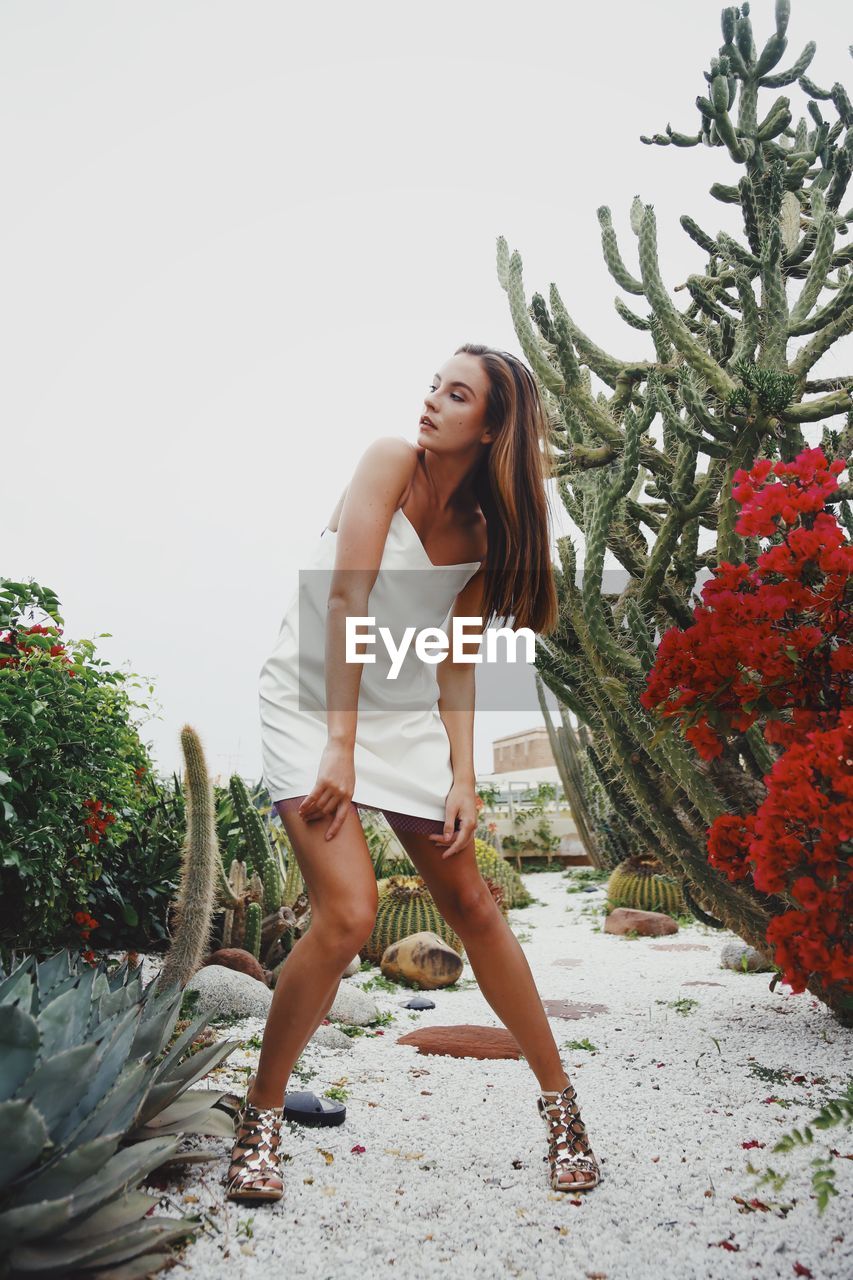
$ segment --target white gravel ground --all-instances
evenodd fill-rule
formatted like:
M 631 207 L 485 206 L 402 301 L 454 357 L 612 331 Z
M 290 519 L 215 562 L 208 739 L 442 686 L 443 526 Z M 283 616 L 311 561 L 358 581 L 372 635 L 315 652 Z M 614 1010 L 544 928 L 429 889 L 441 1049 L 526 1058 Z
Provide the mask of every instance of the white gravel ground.
M 308 1280 L 332 1280 L 348 1276 L 567 1278 L 622 1280 L 812 1276 L 816 1280 L 853 1276 L 853 1134 L 841 1125 L 817 1135 L 815 1146 L 772 1155 L 778 1137 L 809 1122 L 825 1100 L 843 1092 L 851 1065 L 851 1037 L 817 1000 L 780 985 L 771 994 L 768 974 L 735 973 L 719 967 L 719 949 L 732 935 L 693 925 L 668 939 L 623 939 L 601 932 L 603 892 L 567 893 L 573 873 L 549 872 L 523 876 L 537 903 L 510 914 L 543 998 L 605 1004 L 608 1011 L 576 1020 L 551 1019 L 602 1171 L 602 1184 L 586 1193 L 555 1193 L 547 1185 L 546 1132 L 536 1108 L 537 1082 L 524 1060 L 487 1062 L 422 1055 L 395 1040 L 416 1026 L 469 1022 L 500 1026 L 466 964 L 460 990 L 429 992 L 437 1008 L 417 1014 L 402 1008 L 411 991 L 370 989 L 381 1010 L 394 1016 L 389 1025 L 354 1036 L 347 1051 L 308 1046 L 289 1087 L 323 1092 L 337 1082 L 346 1092 L 346 1123 L 332 1129 L 285 1125 L 284 1199 L 274 1205 L 240 1206 L 223 1198 L 229 1144 L 206 1140 L 198 1144 L 222 1152 L 219 1161 L 189 1169 L 163 1198 L 166 1212 L 201 1213 L 203 1229 L 183 1255 L 183 1272 L 199 1280 L 251 1280 L 282 1275 Z M 837 1195 L 820 1217 L 810 1181 L 811 1160 L 833 1148 Z M 239 1089 L 258 1052 L 238 1050 L 206 1084 Z M 779 1190 L 747 1172 L 750 1165 L 789 1176 Z M 262 1033 L 256 1019 L 221 1032 L 242 1041 Z M 675 941 L 701 944 L 706 950 L 657 951 L 658 945 Z M 371 969 L 344 981 L 362 984 L 380 971 Z M 676 1001 L 696 1001 L 681 1013 Z

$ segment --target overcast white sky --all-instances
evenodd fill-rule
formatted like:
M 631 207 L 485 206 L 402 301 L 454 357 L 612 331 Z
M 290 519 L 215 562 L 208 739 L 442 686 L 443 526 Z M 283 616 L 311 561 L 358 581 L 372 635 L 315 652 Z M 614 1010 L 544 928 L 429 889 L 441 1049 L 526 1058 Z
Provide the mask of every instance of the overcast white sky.
M 380 434 L 414 438 L 431 375 L 462 341 L 481 341 L 521 353 L 494 265 L 499 234 L 523 256 L 527 296 L 556 282 L 573 316 L 602 346 L 633 359 L 653 356 L 652 345 L 618 318 L 612 300 L 622 294 L 603 266 L 596 207 L 609 205 L 628 266 L 639 276 L 628 211 L 635 193 L 655 207 L 664 279 L 670 288 L 706 262 L 677 222 L 687 212 L 709 231 L 738 230 L 732 211 L 707 194 L 712 181 L 735 182 L 741 171 L 722 149 L 646 147 L 638 135 L 699 127 L 695 96 L 708 90 L 702 74 L 721 45 L 720 0 L 613 0 L 593 5 L 493 0 L 296 4 L 257 0 L 148 0 L 135 3 L 5 0 L 0 9 L 0 162 L 4 191 L 0 212 L 3 469 L 0 574 L 39 581 L 59 593 L 68 636 L 97 636 L 100 656 L 153 682 L 157 716 L 140 729 L 162 770 L 183 769 L 178 733 L 186 721 L 200 733 L 213 774 L 260 778 L 257 672 L 275 642 L 287 595 L 366 445 Z M 851 81 L 845 4 L 794 2 L 785 68 L 810 38 L 819 45 L 808 74 L 823 86 Z M 537 714 L 477 713 L 475 766 L 491 770 L 491 739 L 542 720 Z M 759 49 L 774 28 L 772 0 L 756 0 L 751 11 Z M 796 85 L 758 95 L 761 118 L 780 91 L 791 97 L 795 124 L 807 101 Z

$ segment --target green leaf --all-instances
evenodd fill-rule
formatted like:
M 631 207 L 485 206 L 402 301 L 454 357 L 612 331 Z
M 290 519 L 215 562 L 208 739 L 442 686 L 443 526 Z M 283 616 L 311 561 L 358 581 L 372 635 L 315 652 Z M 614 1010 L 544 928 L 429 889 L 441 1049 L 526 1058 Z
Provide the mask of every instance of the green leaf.
M 39 1028 L 35 1019 L 18 1005 L 1 1005 L 0 1010 L 0 1100 L 9 1099 L 15 1094 L 21 1084 L 33 1070 L 40 1046 Z
M 0 1102 L 0 1188 L 4 1188 L 29 1166 L 38 1160 L 48 1140 L 47 1128 L 41 1115 L 28 1100 Z

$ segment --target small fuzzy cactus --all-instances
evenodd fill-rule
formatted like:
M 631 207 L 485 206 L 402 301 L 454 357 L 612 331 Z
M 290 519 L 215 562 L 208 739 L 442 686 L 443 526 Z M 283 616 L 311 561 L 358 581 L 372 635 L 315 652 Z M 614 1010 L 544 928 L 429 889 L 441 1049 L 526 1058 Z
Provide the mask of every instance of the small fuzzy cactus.
M 182 855 L 181 877 L 175 908 L 175 924 L 170 947 L 157 982 L 157 990 L 163 990 L 175 982 L 183 988 L 200 966 L 208 951 L 220 859 L 216 832 L 214 790 L 208 773 L 200 739 L 190 725 L 184 725 L 181 731 L 181 743 L 186 764 L 185 784 L 187 829 Z

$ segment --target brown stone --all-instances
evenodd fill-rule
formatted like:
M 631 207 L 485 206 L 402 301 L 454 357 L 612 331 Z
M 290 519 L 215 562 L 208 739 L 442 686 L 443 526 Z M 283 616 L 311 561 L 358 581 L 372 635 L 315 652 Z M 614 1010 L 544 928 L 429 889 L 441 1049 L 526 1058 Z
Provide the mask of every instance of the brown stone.
M 595 1016 L 600 1013 L 609 1011 L 609 1007 L 602 1004 L 579 1002 L 572 1002 L 560 999 L 546 999 L 542 1001 L 547 1016 L 566 1019 L 577 1019 L 589 1016 Z
M 397 1038 L 396 1043 L 416 1046 L 420 1054 L 481 1059 L 519 1059 L 521 1055 L 520 1047 L 509 1031 L 504 1028 L 496 1028 L 471 1024 L 461 1024 L 450 1026 L 434 1026 L 420 1028 Z
M 700 950 L 705 951 L 711 950 L 708 946 L 703 944 L 689 943 L 671 943 L 669 944 L 660 944 L 648 949 L 652 951 L 696 951 Z
M 241 948 L 222 948 L 211 954 L 205 962 L 205 966 L 212 965 L 217 965 L 239 971 L 268 985 L 268 977 L 266 972 L 253 954 Z
M 423 989 L 435 989 L 449 986 L 457 982 L 463 972 L 464 964 L 459 954 L 434 932 L 422 931 L 407 936 L 389 945 L 382 954 L 380 968 L 383 975 L 392 980 L 416 983 Z
M 639 936 L 659 936 L 677 933 L 679 928 L 678 923 L 667 914 L 628 908 L 616 908 L 607 915 L 604 925 L 604 932 L 622 936 L 635 929 Z

